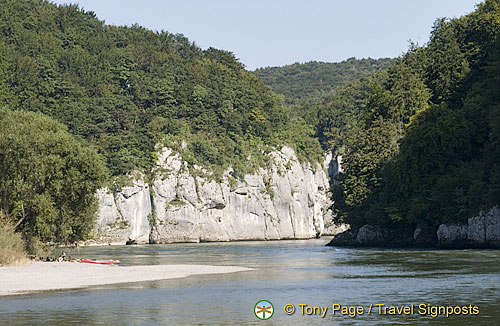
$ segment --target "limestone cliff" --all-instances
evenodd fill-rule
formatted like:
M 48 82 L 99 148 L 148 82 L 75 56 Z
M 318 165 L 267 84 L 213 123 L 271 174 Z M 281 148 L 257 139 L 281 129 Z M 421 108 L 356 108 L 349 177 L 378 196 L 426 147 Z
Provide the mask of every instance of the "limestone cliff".
M 97 194 L 100 206 L 96 227 L 95 240 L 99 242 L 114 242 L 132 239 L 140 243 L 155 243 L 246 240 L 299 239 L 313 238 L 322 234 L 329 205 L 328 195 L 329 183 L 326 173 L 320 164 L 300 163 L 292 149 L 285 146 L 279 151 L 275 151 L 270 154 L 272 163 L 268 169 L 261 168 L 239 180 L 230 176 L 231 170 L 226 170 L 221 180 L 216 181 L 209 172 L 198 166 L 188 168 L 188 163 L 182 160 L 180 155 L 165 147 L 159 151 L 158 160 L 152 172 L 153 177 L 151 184 L 145 183 L 142 177 L 113 194 L 107 189 L 101 189 Z
M 466 224 L 459 223 L 451 224 L 441 224 L 437 231 L 437 237 L 439 244 L 448 247 L 461 247 L 465 246 L 472 247 L 477 247 L 500 248 L 500 208 L 495 206 L 486 211 L 481 211 L 479 215 L 468 219 L 468 223 Z
M 124 242 L 131 239 L 144 243 L 149 241 L 149 235 L 151 228 L 149 221 L 152 212 L 151 207 L 149 185 L 145 183 L 142 177 L 134 180 L 132 186 L 123 187 L 120 192 L 114 194 L 107 188 L 100 189 L 97 193 L 99 208 L 95 229 L 96 234 L 95 239 L 99 242 Z

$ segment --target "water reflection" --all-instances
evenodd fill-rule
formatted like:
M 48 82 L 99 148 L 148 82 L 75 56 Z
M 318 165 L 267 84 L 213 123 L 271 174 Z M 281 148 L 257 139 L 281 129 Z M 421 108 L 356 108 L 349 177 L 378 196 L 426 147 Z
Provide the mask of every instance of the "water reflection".
M 68 249 L 73 256 L 101 259 L 119 259 L 126 265 L 161 264 L 194 264 L 239 265 L 259 269 L 251 272 L 199 276 L 181 279 L 104 286 L 78 290 L 52 292 L 0 298 L 0 318 L 5 324 L 20 325 L 66 325 L 74 323 L 93 325 L 151 325 L 164 324 L 187 325 L 263 325 L 253 314 L 254 303 L 262 299 L 270 300 L 275 305 L 275 315 L 265 323 L 269 325 L 311 325 L 336 323 L 341 325 L 374 324 L 416 325 L 421 324 L 475 325 L 479 323 L 497 325 L 496 315 L 500 301 L 500 251 L 459 250 L 455 251 L 423 250 L 396 250 L 333 248 L 324 247 L 325 239 L 305 241 L 253 242 L 157 245 L 151 246 L 111 246 Z M 362 315 L 353 319 L 329 314 L 323 319 L 317 316 L 285 315 L 282 309 L 287 303 L 329 306 L 334 303 L 367 306 L 377 303 L 397 306 L 422 303 L 436 305 L 479 305 L 480 316 L 439 317 Z

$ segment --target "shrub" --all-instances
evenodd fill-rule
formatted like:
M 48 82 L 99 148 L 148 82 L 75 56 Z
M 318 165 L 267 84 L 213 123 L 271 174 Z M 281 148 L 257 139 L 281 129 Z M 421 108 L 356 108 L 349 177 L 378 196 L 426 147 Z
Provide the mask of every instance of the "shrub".
M 24 242 L 22 238 L 20 233 L 16 233 L 12 224 L 0 211 L 0 266 L 13 265 L 18 265 L 26 263 L 27 261 L 26 255 L 24 249 Z

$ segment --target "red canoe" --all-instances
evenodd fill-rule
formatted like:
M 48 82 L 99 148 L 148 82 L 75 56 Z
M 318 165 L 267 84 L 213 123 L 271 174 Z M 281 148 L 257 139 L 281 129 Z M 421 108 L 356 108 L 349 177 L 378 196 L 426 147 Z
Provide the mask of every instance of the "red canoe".
M 120 264 L 120 261 L 118 260 L 114 260 L 102 261 L 86 259 L 76 259 L 73 261 L 83 263 L 103 264 L 108 265 L 116 264 Z

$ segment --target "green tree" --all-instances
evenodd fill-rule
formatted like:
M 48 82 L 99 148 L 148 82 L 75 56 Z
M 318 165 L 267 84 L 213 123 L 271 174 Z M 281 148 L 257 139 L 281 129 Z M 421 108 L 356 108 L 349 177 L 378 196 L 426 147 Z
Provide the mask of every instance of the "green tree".
M 96 200 L 95 193 L 105 179 L 105 169 L 102 160 L 95 150 L 69 134 L 66 127 L 43 114 L 20 111 L 10 111 L 3 109 L 0 112 L 0 182 L 0 209 L 13 223 L 18 231 L 22 231 L 27 239 L 35 238 L 45 242 L 54 242 L 67 243 L 87 238 L 92 230 L 96 211 Z
M 411 230 L 417 225 L 431 229 L 445 222 L 463 222 L 481 210 L 500 204 L 499 127 L 499 101 L 500 6 L 498 1 L 485 1 L 471 14 L 459 18 L 436 20 L 429 44 L 420 48 L 412 45 L 407 53 L 395 61 L 390 68 L 347 88 L 350 92 L 342 91 L 323 110 L 333 113 L 321 133 L 337 152 L 339 147 L 344 155 L 345 171 L 339 175 L 333 192 L 339 219 L 357 226 L 367 223 L 387 225 Z
M 76 5 L 57 6 L 47 1 L 11 0 L 0 0 L 0 102 L 9 104 L 10 108 L 41 112 L 65 124 L 71 133 L 81 136 L 97 147 L 104 157 L 111 174 L 116 177 L 139 169 L 147 173 L 153 168 L 155 146 L 175 137 L 179 143 L 185 142 L 198 144 L 186 147 L 186 151 L 198 148 L 200 143 L 207 143 L 206 147 L 219 146 L 218 151 L 226 156 L 220 163 L 224 169 L 231 163 L 243 166 L 250 153 L 233 153 L 233 143 L 239 138 L 241 151 L 250 147 L 240 144 L 253 137 L 266 146 L 293 145 L 294 137 L 286 139 L 272 136 L 285 129 L 300 128 L 291 121 L 289 108 L 284 105 L 282 97 L 274 93 L 253 74 L 247 71 L 231 52 L 212 48 L 202 50 L 182 35 L 165 32 L 154 32 L 137 25 L 129 27 L 107 26 L 92 13 L 81 9 Z M 215 168 L 206 151 L 196 151 L 201 155 L 192 155 L 193 161 L 208 168 Z M 319 147 L 304 149 L 309 153 L 320 151 Z M 308 145 L 318 146 L 313 140 Z M 296 130 L 299 135 L 304 130 Z

